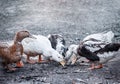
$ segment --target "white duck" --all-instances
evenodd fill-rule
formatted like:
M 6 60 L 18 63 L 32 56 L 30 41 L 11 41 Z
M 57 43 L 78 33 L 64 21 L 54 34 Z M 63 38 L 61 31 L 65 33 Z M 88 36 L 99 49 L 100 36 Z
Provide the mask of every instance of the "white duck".
M 56 50 L 52 48 L 51 44 L 47 37 L 40 35 L 32 35 L 36 38 L 32 39 L 34 38 L 27 38 L 23 39 L 22 43 L 24 50 L 24 52 L 27 56 L 27 62 L 31 63 L 35 63 L 31 61 L 30 58 L 30 57 L 39 55 L 39 57 L 38 62 L 39 62 L 43 61 L 41 59 L 41 55 L 46 56 L 44 57 L 50 58 L 58 62 L 59 62 L 64 66 L 65 63 L 62 55 L 59 54 Z
M 65 52 L 66 54 L 67 49 L 65 45 L 65 41 L 62 35 L 58 34 L 49 34 L 47 37 L 51 43 L 53 49 L 54 49 L 60 53 L 58 54 L 60 54 L 65 57 Z M 42 55 L 41 58 L 43 60 L 47 60 L 49 58 L 46 58 L 46 57 Z M 31 57 L 32 60 L 37 60 L 38 58 L 38 56 L 34 57 Z
M 99 46 L 101 43 L 101 48 L 102 46 L 102 44 L 107 43 L 111 43 L 114 36 L 114 33 L 111 31 L 110 31 L 106 33 L 99 33 L 93 34 L 86 36 L 83 40 L 83 45 L 85 45 L 94 46 L 90 48 L 92 49 L 90 50 L 97 50 L 95 49 L 98 47 L 94 48 L 95 46 Z M 77 45 L 71 44 L 73 45 L 70 45 L 67 52 L 66 53 L 66 57 L 64 58 L 68 60 L 68 64 L 70 64 L 70 61 L 72 65 L 73 64 L 77 61 L 74 60 L 78 60 L 76 59 L 80 57 L 77 52 L 77 47 L 78 49 L 79 45 Z M 87 62 L 88 62 L 88 60 L 84 60 Z M 99 47 L 98 48 L 99 50 Z

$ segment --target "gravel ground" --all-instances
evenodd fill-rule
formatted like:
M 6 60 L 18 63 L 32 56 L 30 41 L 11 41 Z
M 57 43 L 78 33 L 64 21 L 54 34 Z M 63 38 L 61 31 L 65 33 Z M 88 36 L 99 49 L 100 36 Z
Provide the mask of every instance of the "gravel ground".
M 94 33 L 102 32 L 112 30 L 115 34 L 114 42 L 120 42 L 120 0 L 0 0 L 0 41 L 5 41 L 12 40 L 14 36 L 15 32 L 20 30 L 25 29 L 29 30 L 32 34 L 41 34 L 47 36 L 48 34 L 52 34 L 55 33 L 63 35 L 66 41 L 66 45 L 68 46 L 71 44 L 77 44 L 87 35 Z M 120 84 L 120 61 L 115 59 L 115 60 L 112 61 L 106 64 L 104 68 L 97 70 L 88 70 L 86 69 L 90 66 L 86 65 L 80 65 L 79 63 L 74 66 L 68 66 L 67 69 L 63 69 L 62 66 L 55 62 L 51 62 L 46 64 L 26 64 L 25 62 L 25 67 L 18 69 L 16 72 L 12 73 L 6 73 L 0 65 L 0 84 Z M 119 57 L 120 53 L 117 54 Z

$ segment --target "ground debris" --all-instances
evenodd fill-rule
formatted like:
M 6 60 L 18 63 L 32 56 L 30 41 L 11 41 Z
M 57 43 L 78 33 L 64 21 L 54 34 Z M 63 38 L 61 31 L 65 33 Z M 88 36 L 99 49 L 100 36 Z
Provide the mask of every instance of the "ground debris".
M 78 78 L 75 79 L 74 78 L 72 84 L 88 84 L 85 80 Z
M 67 72 L 63 71 L 56 71 L 57 74 L 67 74 Z
M 107 74 L 103 77 L 106 79 L 113 79 L 115 77 L 109 74 Z
M 38 75 L 31 75 L 27 76 L 23 75 L 19 78 L 29 80 L 37 77 L 41 77 Z
M 88 71 L 83 70 L 85 71 L 78 69 L 72 72 L 75 73 L 86 73 Z
M 40 78 L 41 83 L 42 82 L 44 82 L 48 79 L 45 77 L 44 77 Z

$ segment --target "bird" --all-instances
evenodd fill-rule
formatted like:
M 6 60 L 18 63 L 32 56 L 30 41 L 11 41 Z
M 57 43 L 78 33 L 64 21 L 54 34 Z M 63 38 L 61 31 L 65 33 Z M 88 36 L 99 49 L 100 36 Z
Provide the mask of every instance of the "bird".
M 67 63 L 65 64 L 70 65 L 74 65 L 75 63 L 78 59 L 82 59 L 81 62 L 88 62 L 90 61 L 86 59 L 81 57 L 82 56 L 79 56 L 78 52 L 77 54 L 77 50 L 79 46 L 80 45 L 75 44 L 71 44 L 68 48 L 67 52 L 66 53 L 65 59 Z M 83 59 L 84 59 L 84 60 L 83 61 Z
M 38 55 L 39 55 L 38 63 L 39 61 L 39 63 L 44 62 L 41 57 L 41 55 L 42 55 L 47 58 L 50 58 L 55 61 L 60 62 L 64 67 L 65 63 L 63 56 L 59 54 L 56 50 L 52 48 L 51 44 L 48 38 L 42 35 L 32 35 L 36 38 L 29 38 L 29 37 L 22 40 L 22 44 L 24 49 L 24 52 L 27 56 L 27 60 L 25 60 L 29 63 L 35 63 L 35 61 L 31 60 L 30 61 L 30 57 L 34 57 Z
M 67 47 L 64 45 L 66 44 L 65 40 L 62 35 L 58 34 L 50 34 L 46 37 L 50 40 L 53 50 L 54 49 L 60 53 L 61 55 L 65 57 L 65 54 L 67 50 Z
M 30 37 L 31 35 L 28 31 L 24 30 L 20 30 L 22 31 L 19 31 L 15 34 L 13 43 L 10 45 L 6 42 L 7 43 L 3 42 L 0 42 L 0 56 L 2 59 L 2 65 L 6 70 L 10 71 L 14 71 L 17 69 L 13 67 L 11 65 L 12 63 L 16 63 L 18 67 L 22 67 L 23 65 L 21 61 L 21 59 L 23 52 L 23 47 L 21 43 L 22 40 L 27 37 Z
M 107 43 L 101 42 L 101 43 L 94 45 L 96 44 L 90 45 L 83 44 L 85 45 L 82 44 L 84 43 L 80 43 L 78 48 L 77 51 L 77 52 L 79 55 L 80 56 L 84 57 L 90 61 L 90 63 L 92 63 L 90 68 L 88 68 L 92 70 L 93 69 L 98 69 L 103 68 L 103 64 L 107 63 L 108 62 L 114 58 L 116 58 L 117 55 L 115 54 L 119 52 L 120 48 L 120 43 Z
M 81 45 L 87 45 L 91 46 L 91 50 L 92 48 L 93 50 L 97 48 L 98 47 L 95 48 L 93 47 L 98 46 L 101 44 L 106 44 L 104 43 L 108 44 L 106 43 L 112 43 L 112 40 L 114 36 L 114 33 L 112 31 L 108 31 L 108 32 L 97 33 L 89 35 L 82 39 L 84 40 L 80 41 L 84 44 Z M 66 57 L 65 58 L 67 61 L 69 65 L 71 62 L 72 66 L 77 60 L 81 58 L 81 56 L 79 56 L 78 52 L 77 54 L 77 49 L 79 46 L 79 44 L 72 44 L 68 47 L 68 51 L 66 53 Z M 82 62 L 89 62 L 89 60 L 85 59 L 86 60 L 82 60 Z M 99 50 L 99 47 L 98 48 Z
M 71 65 L 69 64 L 73 65 L 76 61 L 78 58 L 79 57 L 81 56 L 78 56 L 77 51 L 78 45 L 76 44 L 71 44 L 68 48 L 68 49 L 65 56 L 65 60 L 67 61 L 67 65 Z

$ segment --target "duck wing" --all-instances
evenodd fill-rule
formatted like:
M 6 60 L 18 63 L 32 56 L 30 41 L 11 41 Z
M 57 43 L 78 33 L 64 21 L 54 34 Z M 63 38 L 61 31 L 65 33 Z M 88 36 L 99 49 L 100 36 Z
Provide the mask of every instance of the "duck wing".
M 107 31 L 109 32 L 106 32 L 102 33 L 104 32 L 100 33 L 93 34 L 86 36 L 83 40 L 83 41 L 87 40 L 91 38 L 102 41 L 106 43 L 111 43 L 114 36 L 114 33 L 111 31 Z
M 9 44 L 5 42 L 0 42 L 0 48 L 8 48 L 9 46 Z
M 92 39 L 89 39 L 83 42 L 83 45 L 85 45 L 87 49 L 91 51 L 92 52 L 94 52 L 101 49 L 102 48 L 104 48 L 107 43 L 104 42 L 96 39 L 90 38 Z
M 94 52 L 97 54 L 100 53 L 111 52 L 115 52 L 119 50 L 120 48 L 120 44 L 118 43 L 110 43 L 106 45 L 102 48 Z
M 79 55 L 84 57 L 91 61 L 99 61 L 100 60 L 98 56 L 94 53 L 90 51 L 90 50 L 86 48 L 86 45 L 82 45 L 84 46 L 79 47 L 81 46 L 78 47 L 77 52 Z

